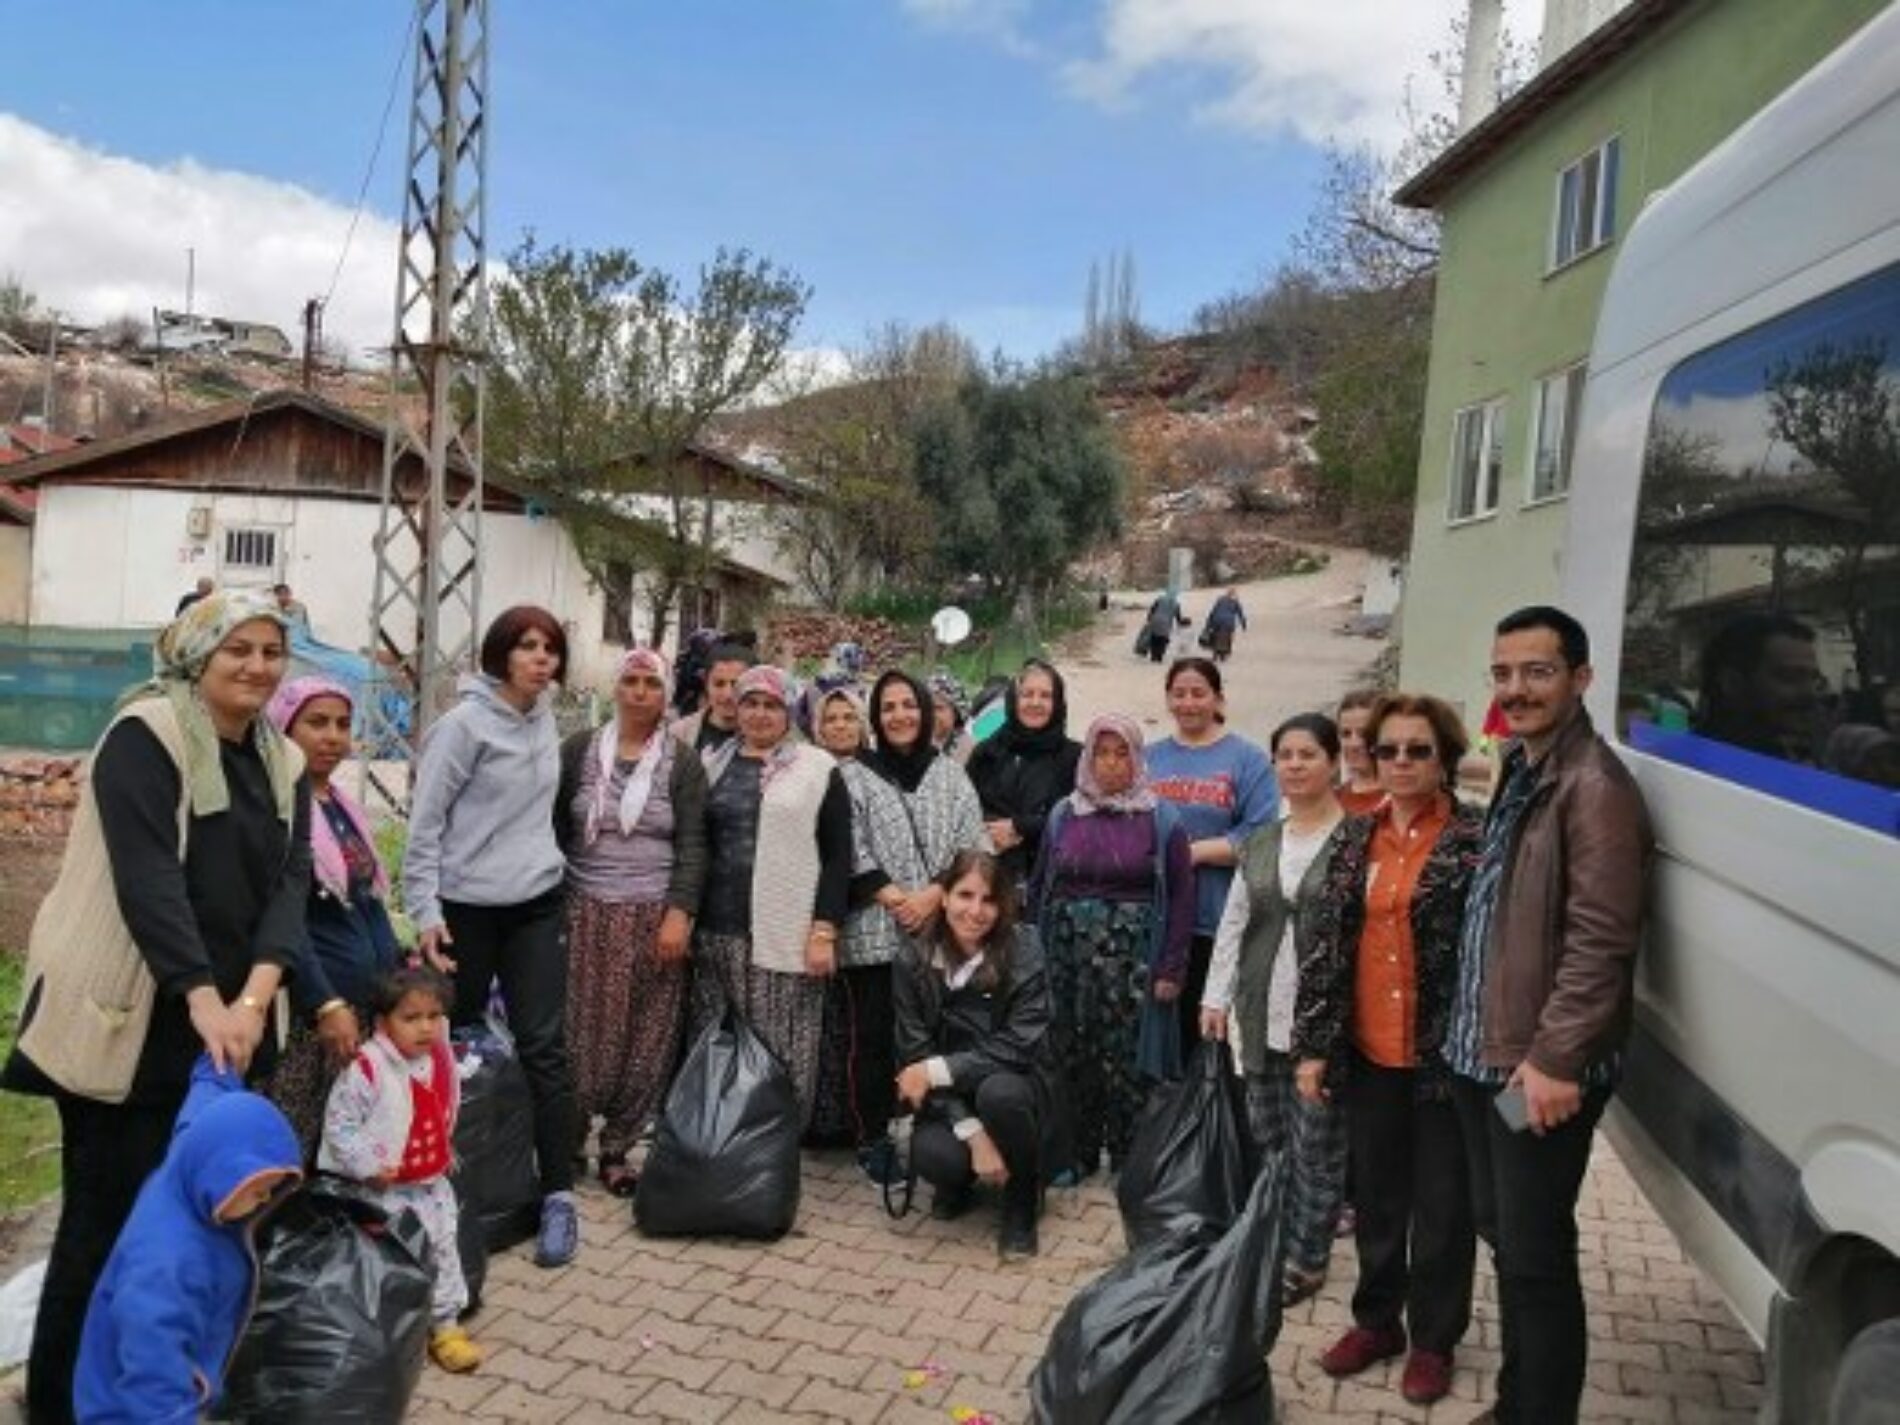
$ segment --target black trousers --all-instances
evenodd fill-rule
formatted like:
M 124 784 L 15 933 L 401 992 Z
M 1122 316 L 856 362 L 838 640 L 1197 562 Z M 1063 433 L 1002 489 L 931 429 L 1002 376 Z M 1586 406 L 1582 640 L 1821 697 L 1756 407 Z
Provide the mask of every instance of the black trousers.
M 1542 1134 L 1512 1131 L 1492 1107 L 1497 1088 L 1455 1076 L 1454 1100 L 1463 1127 L 1477 1231 L 1492 1248 L 1498 1282 L 1502 1336 L 1502 1363 L 1497 1384 L 1497 1420 L 1542 1425 L 1566 1425 L 1577 1420 L 1587 1361 L 1586 1317 L 1579 1269 L 1576 1206 L 1595 1131 L 1610 1094 L 1606 1088 L 1586 1091 L 1581 1111 L 1558 1129 Z
M 1186 977 L 1179 998 L 1176 1002 L 1181 1022 L 1181 1042 L 1184 1061 L 1191 1057 L 1192 1047 L 1200 1042 L 1200 1005 L 1211 963 L 1213 948 L 1213 936 L 1196 934 L 1191 937 Z
M 1003 1158 L 1009 1174 L 1006 1193 L 1028 1202 L 1040 1202 L 1041 1148 L 1043 1129 L 1035 1086 L 1028 1077 L 999 1071 L 988 1076 L 978 1087 L 971 1106 Z M 970 1149 L 955 1134 L 947 1118 L 920 1114 L 912 1139 L 912 1161 L 919 1177 L 936 1187 L 954 1189 L 968 1186 L 973 1174 Z
M 889 964 L 845 967 L 840 971 L 847 1018 L 847 1093 L 854 1141 L 861 1146 L 887 1137 L 896 1107 L 895 1078 L 893 971 Z
M 1384 1330 L 1407 1324 L 1413 1348 L 1450 1356 L 1469 1326 L 1472 1299 L 1475 1240 L 1466 1158 L 1456 1111 L 1448 1100 L 1418 1101 L 1415 1070 L 1383 1068 L 1355 1055 L 1347 1114 L 1356 1216 L 1355 1239 L 1359 1257 L 1359 1277 L 1352 1301 L 1353 1316 L 1361 1327 Z
M 29 1420 L 35 1425 L 66 1425 L 74 1419 L 73 1380 L 84 1321 L 92 1293 L 147 1177 L 163 1162 L 181 1102 L 158 1106 L 114 1105 L 63 1095 L 57 1099 L 62 1131 L 62 1199 L 58 1223 L 47 1264 L 30 1352 L 26 1394 Z
M 564 897 L 559 889 L 518 905 L 492 907 L 443 902 L 443 913 L 453 940 L 447 951 L 457 962 L 454 1026 L 478 1025 L 484 1020 L 491 981 L 499 980 L 508 1022 L 532 1097 L 538 1170 L 543 1194 L 572 1190 L 574 1182 L 573 1150 L 581 1132 L 566 1039 L 567 956 L 561 941 Z

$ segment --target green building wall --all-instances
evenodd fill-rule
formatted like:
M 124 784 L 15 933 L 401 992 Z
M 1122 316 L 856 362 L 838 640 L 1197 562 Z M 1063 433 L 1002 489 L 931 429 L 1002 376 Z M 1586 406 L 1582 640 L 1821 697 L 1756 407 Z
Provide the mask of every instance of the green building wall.
M 1626 233 L 1646 197 L 1667 185 L 1869 19 L 1888 0 L 1703 0 L 1530 123 L 1506 149 L 1440 201 L 1443 235 L 1413 536 L 1403 598 L 1401 676 L 1405 688 L 1438 693 L 1461 705 L 1474 729 L 1490 698 L 1484 675 L 1494 620 L 1519 604 L 1555 600 L 1560 588 L 1567 500 L 1529 501 L 1536 381 L 1587 356 L 1617 241 L 1554 271 L 1547 271 L 1559 172 L 1613 136 L 1620 137 L 1615 234 Z M 1505 399 L 1504 469 L 1497 511 L 1454 526 L 1448 517 L 1453 421 L 1459 409 L 1501 396 Z

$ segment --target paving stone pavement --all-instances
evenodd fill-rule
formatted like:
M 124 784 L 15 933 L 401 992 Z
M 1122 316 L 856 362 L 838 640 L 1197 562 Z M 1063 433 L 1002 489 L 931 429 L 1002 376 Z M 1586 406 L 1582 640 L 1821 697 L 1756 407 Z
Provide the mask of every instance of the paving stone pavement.
M 460 1378 L 429 1369 L 410 1419 L 537 1422 L 646 1421 L 947 1425 L 958 1406 L 988 1412 L 1007 1425 L 1029 1420 L 1027 1381 L 1056 1318 L 1073 1293 L 1119 1257 L 1122 1227 L 1106 1183 L 1051 1194 L 1038 1261 L 1002 1266 L 993 1251 L 993 1214 L 980 1209 L 957 1223 L 937 1223 L 921 1210 L 893 1223 L 849 1157 L 808 1153 L 798 1226 L 777 1244 L 643 1239 L 624 1204 L 591 1187 L 583 1191 L 584 1249 L 574 1265 L 551 1273 L 534 1268 L 524 1247 L 492 1263 L 487 1303 L 470 1328 L 490 1354 L 480 1373 Z M 1592 1422 L 1747 1422 L 1759 1403 L 1760 1353 L 1651 1213 L 1605 1141 L 1599 1140 L 1579 1213 L 1592 1344 L 1583 1418 Z M 1336 1422 L 1459 1425 L 1481 1410 L 1499 1355 L 1493 1280 L 1481 1266 L 1474 1323 L 1448 1401 L 1424 1411 L 1398 1397 L 1396 1362 L 1345 1383 L 1320 1373 L 1316 1357 L 1344 1327 L 1354 1268 L 1350 1241 L 1340 1242 L 1327 1288 L 1289 1314 L 1270 1360 L 1282 1425 Z M 905 1376 L 930 1362 L 943 1372 L 912 1390 Z

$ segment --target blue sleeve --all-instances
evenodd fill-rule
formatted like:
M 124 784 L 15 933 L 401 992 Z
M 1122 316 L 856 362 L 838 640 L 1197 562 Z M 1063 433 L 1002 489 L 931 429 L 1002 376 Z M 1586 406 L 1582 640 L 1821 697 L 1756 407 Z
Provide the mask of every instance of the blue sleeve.
M 1260 747 L 1247 740 L 1234 768 L 1235 793 L 1234 824 L 1226 836 L 1237 851 L 1248 838 L 1276 818 L 1280 799 L 1271 761 Z

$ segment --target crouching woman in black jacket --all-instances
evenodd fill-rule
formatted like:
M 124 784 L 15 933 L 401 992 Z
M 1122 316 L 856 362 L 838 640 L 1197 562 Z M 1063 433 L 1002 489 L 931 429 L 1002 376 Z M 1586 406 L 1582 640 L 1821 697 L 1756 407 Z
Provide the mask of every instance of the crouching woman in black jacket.
M 911 1149 L 917 1174 L 934 1185 L 933 1215 L 947 1220 L 967 1209 L 978 1182 L 1002 1188 L 999 1252 L 1006 1258 L 1036 1255 L 1045 1137 L 1052 1123 L 1054 1100 L 1049 1038 L 1052 1003 L 1034 931 L 1016 925 L 1015 892 L 993 855 L 967 850 L 958 853 L 937 881 L 945 892 L 941 912 L 927 929 L 899 952 L 894 971 L 898 1096 L 916 1116 Z

